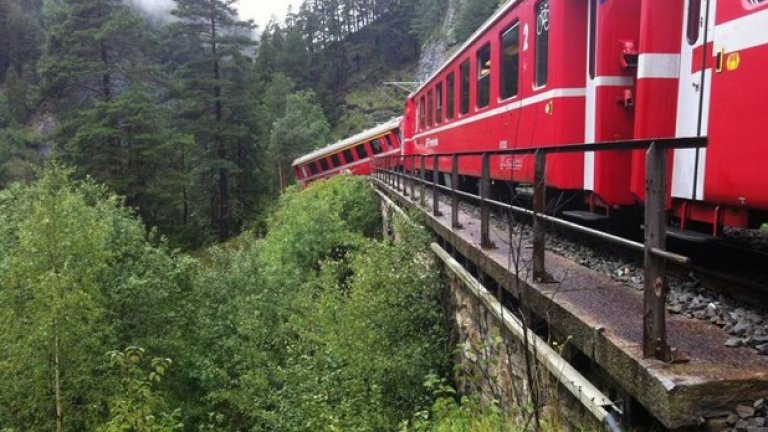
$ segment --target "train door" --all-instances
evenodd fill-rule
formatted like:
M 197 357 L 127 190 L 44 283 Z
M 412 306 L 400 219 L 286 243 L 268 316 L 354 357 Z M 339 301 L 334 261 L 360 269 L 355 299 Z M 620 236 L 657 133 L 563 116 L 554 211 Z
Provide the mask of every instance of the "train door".
M 637 0 L 627 0 L 608 2 L 597 0 L 590 0 L 587 39 L 588 49 L 585 109 L 585 129 L 584 142 L 591 143 L 632 139 L 634 135 L 634 88 L 637 69 L 640 11 L 641 2 Z M 631 152 L 612 151 L 608 152 L 587 152 L 584 156 L 584 190 L 594 192 L 589 201 L 592 208 L 596 197 L 604 208 L 635 203 L 630 189 Z
M 707 136 L 712 76 L 712 47 L 715 12 L 717 0 L 686 0 L 681 44 L 677 115 L 676 120 L 676 136 L 680 137 Z M 706 149 L 679 149 L 674 151 L 671 193 L 673 198 L 703 200 L 704 173 L 707 154 Z

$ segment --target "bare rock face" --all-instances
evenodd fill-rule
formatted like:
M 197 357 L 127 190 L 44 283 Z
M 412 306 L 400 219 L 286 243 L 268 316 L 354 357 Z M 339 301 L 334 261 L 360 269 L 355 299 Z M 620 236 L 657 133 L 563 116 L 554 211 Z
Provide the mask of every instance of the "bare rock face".
M 423 83 L 448 59 L 450 47 L 462 42 L 455 40 L 454 31 L 457 13 L 461 8 L 465 0 L 449 0 L 449 4 L 443 24 L 440 28 L 440 33 L 432 40 L 426 43 L 422 46 L 420 58 L 418 64 L 417 80 Z

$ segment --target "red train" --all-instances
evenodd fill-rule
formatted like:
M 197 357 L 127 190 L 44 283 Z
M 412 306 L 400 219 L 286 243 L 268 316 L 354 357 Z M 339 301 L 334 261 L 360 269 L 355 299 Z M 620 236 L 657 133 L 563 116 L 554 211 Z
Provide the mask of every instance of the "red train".
M 292 165 L 297 179 L 305 184 L 340 173 L 348 173 L 358 175 L 368 175 L 371 171 L 370 161 L 373 156 L 380 155 L 394 155 L 399 154 L 401 146 L 399 129 L 403 117 L 398 117 L 375 127 L 303 156 L 293 161 Z
M 763 172 L 768 162 L 768 111 L 768 0 L 511 0 L 492 16 L 446 63 L 407 98 L 402 123 L 402 155 L 524 148 L 650 138 L 708 136 L 707 148 L 669 150 L 668 204 L 675 224 L 684 229 L 694 225 L 717 236 L 722 227 L 756 227 L 768 221 L 768 174 Z M 573 217 L 590 219 L 642 204 L 644 197 L 644 153 L 637 150 L 548 155 L 546 179 L 549 188 L 578 196 L 585 211 L 570 213 Z M 533 182 L 533 158 L 529 156 L 494 157 L 490 177 L 514 186 Z M 463 158 L 458 170 L 468 184 L 480 175 L 479 158 Z M 439 171 L 450 172 L 450 158 L 441 158 Z M 432 169 L 430 157 L 426 168 Z

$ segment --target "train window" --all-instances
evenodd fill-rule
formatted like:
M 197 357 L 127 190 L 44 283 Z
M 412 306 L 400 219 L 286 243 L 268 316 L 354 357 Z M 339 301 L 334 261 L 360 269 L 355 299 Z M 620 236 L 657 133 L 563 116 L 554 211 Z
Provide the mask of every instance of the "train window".
M 388 134 L 383 137 L 388 149 L 392 150 L 397 148 L 396 142 L 391 134 Z
M 506 99 L 514 96 L 518 94 L 519 71 L 519 23 L 516 22 L 501 34 L 501 74 L 500 78 L 501 90 L 501 98 Z
M 425 97 L 421 96 L 419 103 L 419 130 L 420 130 L 424 129 L 426 125 L 426 121 L 425 116 L 426 112 Z
M 455 75 L 453 71 L 446 77 L 446 119 L 452 119 L 454 116 L 454 102 L 455 80 Z
M 699 37 L 701 6 L 701 0 L 689 0 L 687 22 L 687 40 L 690 45 L 694 45 L 698 41 Z
M 363 159 L 367 157 L 367 153 L 364 144 L 360 144 L 355 147 L 355 148 L 358 158 L 359 159 Z
M 373 154 L 378 154 L 383 152 L 384 150 L 381 142 L 379 138 L 372 140 L 370 143 Z
M 442 118 L 443 106 L 443 83 L 441 82 L 436 85 L 436 110 L 435 114 L 436 120 L 435 119 L 436 124 L 442 122 L 443 116 Z
M 476 93 L 477 97 L 476 104 L 479 109 L 488 105 L 490 100 L 491 59 L 491 55 L 490 43 L 486 43 L 483 47 L 478 50 L 476 54 L 477 66 L 477 70 Z
M 597 0 L 590 0 L 589 9 L 589 55 L 588 59 L 589 63 L 589 75 L 591 79 L 595 79 L 596 69 L 596 47 L 597 49 L 596 40 L 597 16 Z
M 548 0 L 541 0 L 535 5 L 536 25 L 535 67 L 535 81 L 534 79 L 535 86 L 540 87 L 546 85 L 548 76 L 548 42 L 550 17 Z
M 338 167 L 342 165 L 340 158 L 338 153 L 331 155 L 331 160 L 333 167 Z
M 322 171 L 326 171 L 330 168 L 326 159 L 321 159 L 319 160 L 322 170 Z
M 316 175 L 318 171 L 316 164 L 316 163 L 313 162 L 308 164 L 309 170 L 311 174 L 312 175 Z
M 430 89 L 427 93 L 427 125 L 432 127 L 433 123 L 434 100 L 433 90 Z
M 346 163 L 350 163 L 353 162 L 353 155 L 351 149 L 345 149 L 343 152 L 344 158 Z
M 470 85 L 470 63 L 468 59 L 460 65 L 460 113 L 464 114 L 468 113 L 469 109 Z

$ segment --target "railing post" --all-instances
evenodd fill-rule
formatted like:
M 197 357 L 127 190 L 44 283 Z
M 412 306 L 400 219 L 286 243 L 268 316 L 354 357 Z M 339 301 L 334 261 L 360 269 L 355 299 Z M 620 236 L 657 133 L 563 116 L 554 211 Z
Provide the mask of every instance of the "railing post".
M 490 215 L 490 211 L 488 203 L 490 183 L 490 155 L 483 152 L 481 161 L 482 169 L 480 184 L 480 202 L 481 236 L 481 247 L 486 249 L 495 247 L 489 236 Z
M 458 170 L 458 162 L 459 156 L 455 153 L 452 157 L 451 186 L 451 228 L 458 229 L 462 228 L 458 215 L 459 211 L 459 205 L 458 194 L 456 193 L 459 179 Z
M 545 268 L 545 226 L 544 222 L 539 216 L 545 213 L 546 198 L 545 194 L 546 186 L 545 176 L 546 168 L 546 154 L 540 148 L 535 154 L 534 192 L 533 201 L 533 269 L 533 280 L 540 282 L 546 282 L 549 278 Z
M 394 163 L 393 172 L 394 177 L 395 176 L 396 184 L 396 188 L 399 192 L 401 189 L 402 183 L 402 179 L 399 172 L 398 171 L 398 161 L 396 156 L 393 156 Z
M 667 281 L 664 268 L 665 260 L 651 253 L 651 248 L 665 249 L 666 239 L 666 215 L 665 204 L 666 182 L 666 149 L 662 146 L 653 141 L 646 154 L 646 185 L 645 226 L 644 279 L 643 354 L 645 358 L 654 357 L 663 361 L 672 361 L 672 353 L 667 341 L 665 314 L 665 301 L 668 290 Z
M 425 207 L 426 200 L 425 202 L 426 194 L 426 179 L 425 156 L 420 154 L 420 176 L 421 180 L 420 197 L 420 205 Z
M 399 159 L 401 168 L 400 173 L 402 180 L 403 196 L 408 197 L 409 195 L 409 179 L 407 175 L 407 170 L 406 157 L 401 155 Z
M 411 155 L 409 156 L 410 160 L 410 176 L 409 180 L 410 184 L 410 194 L 412 198 L 414 202 L 416 198 L 415 191 L 415 186 L 416 182 L 415 177 L 415 155 Z
M 439 166 L 438 168 L 439 156 L 434 154 L 433 159 L 433 216 L 441 216 L 442 214 L 439 209 L 439 187 L 438 189 L 439 181 Z

